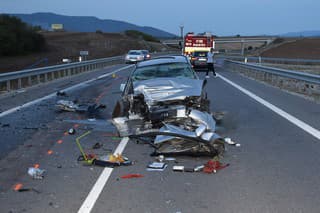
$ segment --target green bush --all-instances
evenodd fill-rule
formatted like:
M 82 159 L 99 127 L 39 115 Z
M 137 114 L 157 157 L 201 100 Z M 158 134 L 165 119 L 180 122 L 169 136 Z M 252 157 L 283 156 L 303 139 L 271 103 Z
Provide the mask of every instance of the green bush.
M 27 54 L 32 52 L 36 52 L 44 50 L 46 46 L 45 38 L 40 34 L 36 32 L 41 29 L 38 27 L 33 27 L 28 25 L 20 20 L 19 18 L 7 15 L 2 14 L 0 17 L 0 55 L 5 56 L 22 55 Z
M 155 42 L 159 42 L 159 40 L 152 36 L 148 34 L 135 30 L 127 30 L 124 32 L 127 36 L 138 39 L 142 39 L 146 41 Z

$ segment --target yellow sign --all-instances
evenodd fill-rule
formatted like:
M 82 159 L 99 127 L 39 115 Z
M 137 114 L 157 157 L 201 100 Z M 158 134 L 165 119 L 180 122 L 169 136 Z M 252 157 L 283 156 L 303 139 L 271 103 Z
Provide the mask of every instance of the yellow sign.
M 63 30 L 63 24 L 51 24 L 51 29 L 54 30 Z

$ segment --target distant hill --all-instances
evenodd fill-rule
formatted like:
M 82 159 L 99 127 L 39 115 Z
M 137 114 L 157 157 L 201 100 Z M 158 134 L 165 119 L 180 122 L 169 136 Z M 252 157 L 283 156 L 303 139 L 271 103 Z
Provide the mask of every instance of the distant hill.
M 163 38 L 176 37 L 176 35 L 152 27 L 144 26 L 143 27 L 126 22 L 107 19 L 105 20 L 99 19 L 95 17 L 83 16 L 68 16 L 60 15 L 52 13 L 35 13 L 31 14 L 8 14 L 10 15 L 18 17 L 23 20 L 23 21 L 35 26 L 36 25 L 40 26 L 44 29 L 48 30 L 51 28 L 51 24 L 63 24 L 65 31 L 82 32 L 96 32 L 98 29 L 104 32 L 115 33 L 119 33 L 128 30 L 136 30 L 153 36 L 159 38 Z
M 285 37 L 320 37 L 320 31 L 301 31 L 299 32 L 291 32 L 280 35 L 280 36 Z

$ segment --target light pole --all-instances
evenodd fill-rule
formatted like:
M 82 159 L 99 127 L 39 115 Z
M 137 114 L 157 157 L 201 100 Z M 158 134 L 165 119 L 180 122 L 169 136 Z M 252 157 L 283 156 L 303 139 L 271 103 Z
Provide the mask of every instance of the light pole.
M 184 26 L 182 25 L 180 25 L 181 40 L 181 53 L 183 56 L 184 52 L 184 37 L 183 32 Z

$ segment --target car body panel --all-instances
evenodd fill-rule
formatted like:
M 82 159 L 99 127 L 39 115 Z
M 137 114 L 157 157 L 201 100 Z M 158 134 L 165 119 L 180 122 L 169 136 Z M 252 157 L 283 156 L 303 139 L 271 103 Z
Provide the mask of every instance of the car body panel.
M 143 94 L 145 101 L 148 106 L 154 105 L 154 103 L 159 102 L 174 100 L 183 100 L 189 96 L 201 96 L 202 89 L 203 85 L 203 80 L 186 78 L 155 78 L 157 79 L 152 79 L 141 81 L 133 82 L 134 92 L 136 94 Z

